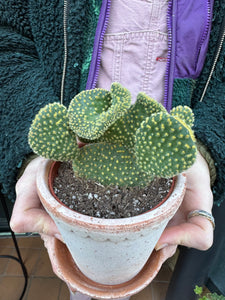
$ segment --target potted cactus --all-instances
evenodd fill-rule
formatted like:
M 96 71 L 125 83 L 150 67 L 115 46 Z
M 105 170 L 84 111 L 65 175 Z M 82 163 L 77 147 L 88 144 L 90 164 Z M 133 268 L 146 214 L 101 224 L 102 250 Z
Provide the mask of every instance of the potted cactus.
M 34 152 L 48 159 L 44 163 L 37 181 L 38 190 L 42 203 L 57 225 L 74 260 L 81 272 L 93 281 L 103 284 L 115 285 L 129 280 L 139 273 L 147 261 L 167 223 L 173 216 L 181 203 L 185 190 L 185 176 L 181 173 L 192 165 L 196 156 L 196 148 L 194 134 L 191 128 L 194 121 L 193 113 L 190 108 L 180 106 L 173 109 L 168 113 L 163 106 L 142 92 L 138 94 L 136 103 L 131 106 L 131 96 L 128 90 L 118 83 L 113 83 L 110 91 L 102 89 L 84 90 L 73 98 L 68 109 L 64 106 L 58 103 L 49 104 L 39 111 L 32 124 L 29 133 L 29 143 Z M 68 208 L 53 196 L 49 189 L 49 173 L 52 168 L 53 161 L 71 161 L 75 176 L 87 180 L 94 181 L 103 186 L 136 187 L 144 187 L 156 177 L 175 178 L 174 188 L 169 197 L 158 207 L 140 215 L 128 218 L 105 219 L 84 215 Z M 77 144 L 77 138 L 85 142 L 85 146 L 79 148 Z

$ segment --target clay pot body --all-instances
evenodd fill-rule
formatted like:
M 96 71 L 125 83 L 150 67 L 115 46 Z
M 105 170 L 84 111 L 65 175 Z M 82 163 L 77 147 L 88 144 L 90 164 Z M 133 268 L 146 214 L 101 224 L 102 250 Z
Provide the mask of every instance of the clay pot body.
M 177 176 L 173 190 L 167 200 L 155 209 L 140 215 L 134 217 L 121 219 L 103 219 L 90 217 L 73 211 L 62 204 L 53 197 L 49 189 L 48 182 L 49 173 L 53 162 L 49 160 L 45 160 L 42 164 L 37 177 L 37 186 L 39 195 L 43 205 L 56 224 L 77 266 L 84 275 L 95 282 L 106 285 L 114 285 L 123 283 L 129 281 L 140 272 L 148 260 L 157 242 L 166 226 L 181 204 L 185 192 L 186 178 L 183 174 Z

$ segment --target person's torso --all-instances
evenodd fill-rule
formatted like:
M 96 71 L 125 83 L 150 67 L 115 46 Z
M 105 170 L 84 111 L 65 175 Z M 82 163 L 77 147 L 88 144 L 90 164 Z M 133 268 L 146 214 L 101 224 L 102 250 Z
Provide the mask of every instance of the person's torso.
M 141 91 L 149 95 L 156 100 L 163 103 L 164 89 L 164 80 L 166 68 L 167 52 L 167 15 L 168 5 L 167 0 L 154 0 L 150 1 L 144 0 L 132 0 L 128 2 L 124 0 L 112 0 L 111 5 L 109 21 L 106 32 L 104 37 L 99 76 L 97 86 L 104 88 L 109 90 L 112 82 L 119 82 L 131 91 L 132 98 L 132 102 L 135 102 L 137 94 Z

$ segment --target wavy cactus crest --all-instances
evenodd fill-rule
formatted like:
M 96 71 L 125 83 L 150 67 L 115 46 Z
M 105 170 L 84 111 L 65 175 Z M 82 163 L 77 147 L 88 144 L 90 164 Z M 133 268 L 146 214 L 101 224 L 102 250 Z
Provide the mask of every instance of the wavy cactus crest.
M 34 151 L 44 157 L 63 161 L 72 160 L 74 172 L 78 176 L 97 181 L 104 185 L 135 186 L 144 186 L 155 177 L 171 177 L 189 168 L 194 162 L 196 155 L 195 137 L 191 128 L 194 122 L 194 117 L 190 108 L 180 106 L 173 109 L 168 113 L 163 106 L 143 93 L 139 93 L 135 104 L 131 105 L 131 99 L 130 92 L 118 83 L 113 83 L 110 91 L 99 89 L 83 91 L 73 98 L 68 110 L 64 106 L 57 103 L 50 104 L 40 110 L 32 123 L 29 134 L 29 142 Z M 85 139 L 88 144 L 81 148 L 77 148 L 76 137 Z
M 131 97 L 130 92 L 119 84 L 114 83 L 111 87 L 111 91 L 104 90 L 99 88 L 94 90 L 84 91 L 80 93 L 71 101 L 68 112 L 69 114 L 70 126 L 75 133 L 82 138 L 93 140 L 98 138 L 118 119 L 124 115 L 124 114 L 130 106 L 131 101 Z
M 137 95 L 137 99 L 134 105 L 131 105 L 127 112 L 112 125 L 103 135 L 100 140 L 112 143 L 120 143 L 130 148 L 134 148 L 136 130 L 140 127 L 140 125 L 145 118 L 154 113 L 161 112 L 166 112 L 166 109 L 162 105 L 151 98 L 147 95 L 142 92 Z

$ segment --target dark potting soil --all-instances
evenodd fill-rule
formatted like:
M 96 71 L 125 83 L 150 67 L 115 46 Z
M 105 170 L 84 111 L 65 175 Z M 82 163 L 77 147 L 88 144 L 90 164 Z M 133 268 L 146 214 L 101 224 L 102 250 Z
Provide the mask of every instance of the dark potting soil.
M 102 185 L 93 181 L 75 177 L 70 163 L 62 163 L 59 168 L 58 173 L 58 177 L 55 178 L 53 187 L 56 195 L 66 206 L 80 213 L 94 217 L 109 219 L 122 218 L 134 216 L 145 212 L 151 209 L 162 201 L 168 193 L 172 184 L 172 179 L 166 179 L 162 178 L 153 180 L 148 186 L 142 188 L 138 187 L 131 187 L 105 186 Z

